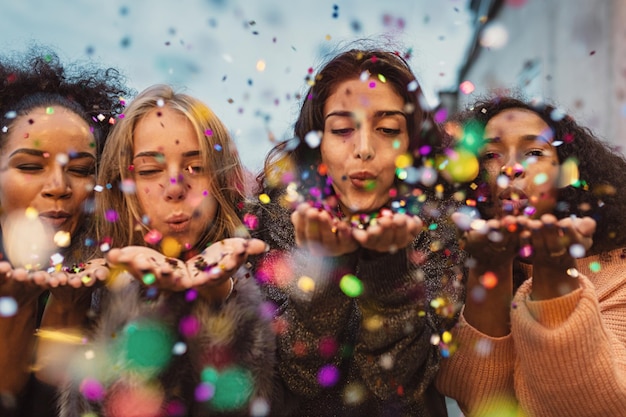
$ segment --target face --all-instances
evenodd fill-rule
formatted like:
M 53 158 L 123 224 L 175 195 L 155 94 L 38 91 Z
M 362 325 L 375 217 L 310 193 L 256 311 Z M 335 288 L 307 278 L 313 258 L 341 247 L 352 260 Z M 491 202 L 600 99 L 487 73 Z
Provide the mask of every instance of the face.
M 488 216 L 499 218 L 506 214 L 520 215 L 525 214 L 535 218 L 547 213 L 551 213 L 556 205 L 559 164 L 556 150 L 552 144 L 552 136 L 549 126 L 534 112 L 524 109 L 508 109 L 491 118 L 485 128 L 486 144 L 482 151 L 482 165 L 486 172 L 492 204 L 488 210 Z
M 165 237 L 173 238 L 186 248 L 193 247 L 215 217 L 217 209 L 217 203 L 210 193 L 211 176 L 202 159 L 197 135 L 190 121 L 182 114 L 165 106 L 154 109 L 147 114 L 136 124 L 134 132 L 134 176 L 137 195 L 142 212 L 148 217 L 150 228 L 155 229 Z
M 15 120 L 0 153 L 0 202 L 1 212 L 0 219 L 3 230 L 5 230 L 7 216 L 14 213 L 22 213 L 28 208 L 35 209 L 41 221 L 57 231 L 73 233 L 83 218 L 83 202 L 92 195 L 95 181 L 95 170 L 96 160 L 94 138 L 87 123 L 75 113 L 62 107 L 36 108 Z
M 397 157 L 408 151 L 408 140 L 407 121 L 402 97 L 395 93 L 390 85 L 373 78 L 364 82 L 358 78 L 340 83 L 326 101 L 324 108 L 325 125 L 321 146 L 321 161 L 325 164 L 344 213 L 373 212 L 384 206 L 390 199 L 390 191 L 394 184 Z

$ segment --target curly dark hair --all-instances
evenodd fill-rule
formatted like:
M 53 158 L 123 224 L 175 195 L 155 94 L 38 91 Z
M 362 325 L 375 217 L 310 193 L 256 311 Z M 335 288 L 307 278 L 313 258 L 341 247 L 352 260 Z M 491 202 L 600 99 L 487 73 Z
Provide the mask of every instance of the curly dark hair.
M 464 123 L 476 123 L 483 128 L 490 119 L 505 110 L 515 108 L 524 109 L 534 112 L 552 129 L 555 141 L 562 142 L 555 147 L 560 164 L 570 158 L 575 158 L 578 163 L 579 183 L 560 189 L 555 215 L 560 218 L 572 215 L 581 216 L 589 216 L 595 219 L 597 223 L 592 252 L 597 253 L 626 246 L 626 193 L 620 192 L 626 189 L 626 160 L 623 154 L 614 147 L 595 136 L 590 129 L 580 125 L 569 115 L 565 114 L 551 103 L 527 101 L 522 98 L 509 96 L 496 96 L 478 100 L 467 110 L 456 116 L 455 120 Z M 483 180 L 480 174 L 477 180 L 479 186 Z M 472 189 L 467 189 L 468 193 L 472 193 Z
M 104 142 L 117 116 L 122 113 L 125 99 L 133 92 L 125 86 L 125 80 L 119 71 L 113 68 L 101 69 L 92 64 L 79 65 L 75 63 L 64 66 L 56 53 L 47 47 L 35 45 L 29 48 L 26 54 L 16 52 L 0 57 L 0 150 L 4 144 L 7 134 L 17 116 L 26 114 L 36 107 L 62 106 L 82 117 L 92 129 L 96 142 L 98 155 L 102 149 Z
M 281 143 L 272 149 L 266 158 L 264 172 L 257 177 L 258 187 L 271 195 L 276 193 L 277 189 L 267 184 L 266 180 L 279 161 L 290 160 L 303 189 L 314 187 L 323 190 L 324 195 L 334 194 L 325 175 L 318 173 L 317 169 L 321 162 L 320 146 L 311 148 L 305 140 L 306 135 L 313 131 L 323 132 L 324 128 L 324 106 L 329 96 L 333 94 L 340 83 L 352 79 L 359 78 L 364 72 L 368 72 L 373 76 L 384 76 L 386 82 L 404 100 L 406 108 L 410 110 L 410 115 L 407 119 L 407 128 L 409 135 L 409 152 L 413 155 L 415 168 L 421 166 L 424 158 L 441 149 L 443 136 L 440 128 L 434 121 L 432 112 L 426 108 L 424 96 L 421 88 L 408 64 L 399 52 L 367 47 L 345 51 L 333 56 L 310 81 L 312 85 L 304 96 L 298 118 L 295 123 L 294 132 L 295 138 Z M 396 178 L 396 186 L 400 186 L 402 181 Z M 406 191 L 416 186 L 410 185 Z

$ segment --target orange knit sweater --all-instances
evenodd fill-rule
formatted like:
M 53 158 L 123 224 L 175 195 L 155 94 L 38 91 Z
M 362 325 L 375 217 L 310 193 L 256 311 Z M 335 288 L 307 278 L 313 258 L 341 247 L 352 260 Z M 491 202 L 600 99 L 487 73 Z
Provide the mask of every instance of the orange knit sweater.
M 545 417 L 581 416 L 626 417 L 626 248 L 610 252 L 577 260 L 581 288 L 562 297 L 541 301 L 530 301 L 529 296 L 532 286 L 532 279 L 528 279 L 515 294 L 511 314 L 511 333 L 504 337 L 495 338 L 482 334 L 467 323 L 462 315 L 453 333 L 459 345 L 456 354 L 444 360 L 436 384 L 440 392 L 457 400 L 460 406 L 468 416 L 512 416 Z

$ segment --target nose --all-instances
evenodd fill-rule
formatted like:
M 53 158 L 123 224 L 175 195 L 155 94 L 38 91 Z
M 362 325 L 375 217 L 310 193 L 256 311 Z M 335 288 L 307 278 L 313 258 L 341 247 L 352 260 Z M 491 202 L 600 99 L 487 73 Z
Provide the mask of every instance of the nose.
M 185 199 L 187 191 L 184 176 L 182 173 L 177 173 L 179 174 L 174 175 L 169 178 L 168 183 L 165 187 L 165 194 L 164 194 L 166 201 L 180 201 Z
M 50 172 L 50 174 L 45 183 L 42 189 L 42 195 L 47 198 L 60 199 L 67 199 L 71 197 L 72 193 L 72 189 L 67 174 L 62 166 L 55 166 Z
M 518 162 L 514 161 L 516 162 L 511 162 L 506 164 L 501 167 L 500 172 L 501 175 L 504 175 L 511 179 L 514 179 L 523 176 L 525 172 L 524 166 Z
M 362 127 L 359 129 L 355 139 L 354 152 L 355 157 L 364 161 L 370 160 L 374 158 L 375 154 L 375 149 L 373 145 L 373 140 L 372 135 L 369 134 L 366 129 Z

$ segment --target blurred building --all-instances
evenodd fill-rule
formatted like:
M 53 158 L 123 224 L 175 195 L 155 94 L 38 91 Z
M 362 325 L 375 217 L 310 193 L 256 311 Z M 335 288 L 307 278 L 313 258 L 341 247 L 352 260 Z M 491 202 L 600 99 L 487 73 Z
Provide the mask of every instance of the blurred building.
M 460 91 L 444 93 L 442 103 L 460 108 L 493 90 L 518 91 L 528 98 L 539 97 L 550 101 L 589 127 L 600 137 L 626 150 L 626 0 L 472 0 L 469 6 L 474 13 L 475 35 L 459 75 L 459 84 L 469 80 L 476 89 L 468 95 Z

